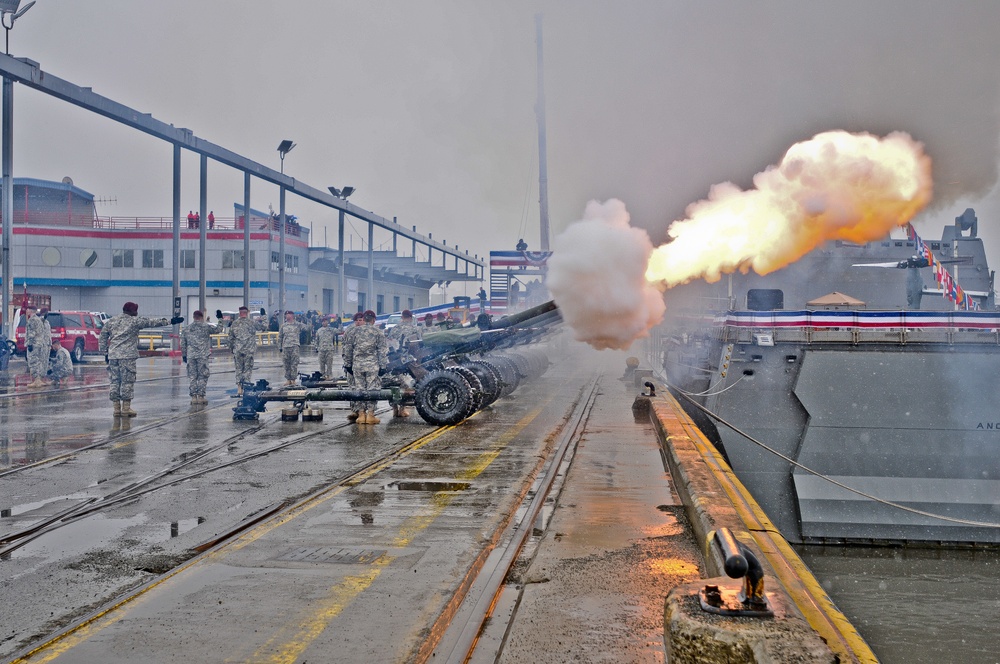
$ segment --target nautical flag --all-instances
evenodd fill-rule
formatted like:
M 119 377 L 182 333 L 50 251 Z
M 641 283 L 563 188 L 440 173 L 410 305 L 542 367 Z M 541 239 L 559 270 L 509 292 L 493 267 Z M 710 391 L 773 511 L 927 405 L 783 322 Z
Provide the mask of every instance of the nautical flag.
M 957 306 L 976 311 L 981 309 L 978 301 L 968 296 L 943 265 L 933 254 L 929 247 L 925 244 L 910 223 L 906 225 L 907 239 L 914 241 L 918 254 L 926 258 L 929 264 L 933 269 L 935 279 L 942 291 L 942 296 L 951 299 Z

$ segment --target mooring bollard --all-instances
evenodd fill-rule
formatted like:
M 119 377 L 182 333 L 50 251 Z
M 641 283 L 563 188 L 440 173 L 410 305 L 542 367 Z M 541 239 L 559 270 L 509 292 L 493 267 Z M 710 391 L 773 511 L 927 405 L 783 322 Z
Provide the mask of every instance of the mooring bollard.
M 730 616 L 773 617 L 773 613 L 764 591 L 764 573 L 759 561 L 749 548 L 737 540 L 728 528 L 720 528 L 709 535 L 709 546 L 717 549 L 723 558 L 725 573 L 732 579 L 743 579 L 742 589 L 720 587 L 716 585 L 707 585 L 698 594 L 703 611 Z

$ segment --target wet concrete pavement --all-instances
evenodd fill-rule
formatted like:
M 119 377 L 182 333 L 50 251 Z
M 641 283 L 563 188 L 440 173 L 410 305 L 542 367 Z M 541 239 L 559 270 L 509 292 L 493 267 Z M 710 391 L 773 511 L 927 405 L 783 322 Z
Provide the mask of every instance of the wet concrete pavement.
M 663 599 L 673 586 L 700 578 L 701 556 L 662 459 L 658 440 L 646 414 L 633 419 L 630 408 L 639 388 L 614 379 L 624 366 L 624 359 L 607 367 L 598 397 L 550 521 L 529 568 L 520 570 L 514 580 L 523 585 L 520 601 L 500 662 L 511 663 L 533 661 L 543 651 L 547 662 L 664 662 Z
M 259 526 L 229 545 L 199 559 L 87 630 L 87 638 L 73 644 L 66 661 L 206 661 L 231 660 L 328 661 L 332 651 L 345 661 L 405 661 L 413 658 L 470 562 L 530 482 L 595 363 L 608 362 L 610 381 L 602 417 L 627 423 L 611 425 L 586 445 L 608 448 L 586 473 L 588 487 L 578 498 L 581 540 L 591 539 L 613 519 L 619 526 L 613 534 L 594 539 L 603 550 L 620 549 L 635 536 L 645 543 L 634 551 L 635 572 L 656 571 L 679 557 L 659 545 L 678 528 L 672 498 L 664 486 L 642 495 L 664 476 L 653 438 L 646 436 L 644 457 L 631 458 L 633 444 L 619 440 L 634 434 L 632 421 L 630 392 L 618 380 L 624 358 L 593 353 L 586 362 L 565 362 L 457 427 L 438 431 L 418 418 L 391 420 L 364 432 L 343 423 L 328 403 L 324 422 L 267 423 L 260 431 L 223 445 L 212 462 L 316 431 L 320 433 L 257 461 L 232 466 L 168 488 L 83 522 L 71 538 L 58 530 L 0 560 L 3 596 L 14 599 L 1 609 L 0 655 L 10 656 L 17 649 L 192 556 L 191 548 L 278 500 L 312 494 L 399 445 L 418 440 L 417 447 L 396 462 L 315 498 L 277 526 Z M 141 363 L 140 378 L 167 377 L 137 386 L 139 413 L 129 432 L 109 444 L 60 462 L 0 477 L 12 514 L 0 520 L 0 533 L 15 530 L 86 495 L 102 494 L 156 471 L 185 454 L 225 441 L 252 423 L 232 422 L 225 391 L 230 390 L 225 359 L 213 364 L 208 410 L 193 410 L 186 402 L 186 379 L 172 360 L 162 358 Z M 90 404 L 85 427 L 94 438 L 110 435 L 110 407 L 103 389 L 80 399 Z M 655 469 L 625 494 L 625 508 L 635 519 L 613 518 L 618 509 L 605 504 L 624 486 L 621 479 L 649 466 Z M 56 397 L 14 398 L 13 410 L 25 418 Z M 650 612 L 641 608 L 642 648 L 652 650 Z M 47 431 L 72 432 L 72 414 L 63 409 Z M 172 415 L 180 419 L 143 431 L 143 425 Z M 665 590 L 650 582 L 647 589 L 661 601 Z M 277 366 L 257 373 L 276 378 Z M 48 442 L 35 450 L 55 451 Z

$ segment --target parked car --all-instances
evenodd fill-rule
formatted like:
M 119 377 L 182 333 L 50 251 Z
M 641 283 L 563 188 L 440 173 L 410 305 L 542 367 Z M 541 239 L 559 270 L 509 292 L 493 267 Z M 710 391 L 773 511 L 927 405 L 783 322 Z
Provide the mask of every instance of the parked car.
M 47 313 L 47 320 L 51 327 L 53 339 L 59 339 L 61 345 L 68 350 L 74 362 L 80 363 L 87 354 L 99 354 L 99 337 L 103 322 L 89 311 L 63 311 Z M 16 348 L 18 354 L 24 355 L 26 351 L 25 344 L 25 318 L 21 315 L 16 331 Z

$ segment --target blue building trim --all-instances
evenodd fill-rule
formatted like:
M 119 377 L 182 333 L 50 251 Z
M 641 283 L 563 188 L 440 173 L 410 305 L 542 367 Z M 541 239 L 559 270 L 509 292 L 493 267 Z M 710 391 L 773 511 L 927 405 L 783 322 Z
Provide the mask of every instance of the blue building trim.
M 91 288 L 126 287 L 153 288 L 172 288 L 172 281 L 168 280 L 99 280 L 77 279 L 33 278 L 28 280 L 28 287 L 43 286 L 76 287 Z M 244 281 L 206 281 L 206 288 L 243 288 Z M 250 281 L 250 288 L 257 289 L 278 288 L 278 284 L 259 281 Z M 285 284 L 286 290 L 293 291 L 307 291 L 307 285 Z M 199 281 L 180 281 L 180 288 L 199 288 Z M 13 281 L 16 287 L 24 287 L 25 279 L 16 277 Z

